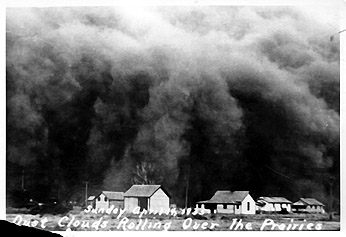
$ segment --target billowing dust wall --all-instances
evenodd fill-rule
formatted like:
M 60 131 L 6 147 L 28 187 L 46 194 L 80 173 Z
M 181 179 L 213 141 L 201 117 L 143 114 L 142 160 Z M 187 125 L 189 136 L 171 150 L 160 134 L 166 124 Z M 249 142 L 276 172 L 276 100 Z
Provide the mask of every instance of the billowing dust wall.
M 250 190 L 254 196 L 268 194 L 294 199 L 303 196 L 313 196 L 325 203 L 328 197 L 330 177 L 334 180 L 333 189 L 335 204 L 339 194 L 339 130 L 340 115 L 339 102 L 339 47 L 338 22 L 331 18 L 325 19 L 293 7 L 112 7 L 10 8 L 6 9 L 6 22 L 7 182 L 8 200 L 15 201 L 14 191 L 21 189 L 22 170 L 25 171 L 25 189 L 32 192 L 35 197 L 58 196 L 66 199 L 75 198 L 83 200 L 84 181 L 90 181 L 89 190 L 107 190 L 126 191 L 134 182 L 163 184 L 172 195 L 172 203 L 184 205 L 187 183 L 189 188 L 188 203 L 207 199 L 218 189 Z M 136 177 L 136 166 L 146 164 L 145 179 Z

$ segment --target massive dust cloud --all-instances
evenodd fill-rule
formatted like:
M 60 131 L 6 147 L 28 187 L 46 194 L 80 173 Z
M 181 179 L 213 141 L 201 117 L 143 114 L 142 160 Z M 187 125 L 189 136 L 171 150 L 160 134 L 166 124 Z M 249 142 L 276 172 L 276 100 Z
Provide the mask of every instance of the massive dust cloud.
M 292 7 L 151 7 L 135 8 L 117 7 L 11 8 L 7 9 L 6 28 L 7 149 L 7 191 L 11 201 L 11 192 L 21 188 L 24 173 L 25 189 L 38 199 L 53 196 L 68 200 L 84 198 L 84 181 L 90 181 L 90 193 L 102 190 L 126 191 L 134 182 L 163 184 L 172 195 L 172 202 L 183 207 L 188 184 L 188 204 L 207 199 L 218 189 L 249 190 L 254 197 L 263 195 L 284 196 L 290 199 L 313 196 L 326 203 L 330 190 L 330 179 L 335 180 L 333 186 L 334 202 L 338 203 L 339 196 L 340 156 L 339 124 L 340 120 L 339 97 L 339 36 L 329 37 L 338 31 L 338 24 L 320 24 L 300 10 Z

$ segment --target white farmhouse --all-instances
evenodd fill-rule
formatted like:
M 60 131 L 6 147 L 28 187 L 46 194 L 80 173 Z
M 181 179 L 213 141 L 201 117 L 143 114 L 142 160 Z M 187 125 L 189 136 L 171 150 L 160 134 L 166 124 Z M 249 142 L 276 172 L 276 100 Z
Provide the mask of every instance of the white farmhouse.
M 154 211 L 167 213 L 169 210 L 170 200 L 170 196 L 166 190 L 160 185 L 133 185 L 129 190 L 125 192 L 124 197 L 124 202 L 125 208 L 128 212 L 132 212 L 134 209 L 139 207 L 142 211 L 144 209 L 150 211 Z
M 292 212 L 292 202 L 283 197 L 259 197 L 256 202 L 257 210 L 262 213 L 263 212 L 288 212 L 288 213 Z
M 255 214 L 256 210 L 255 202 L 251 196 L 250 197 L 249 191 L 217 191 L 211 199 L 209 200 L 197 202 L 196 209 L 201 211 L 213 213 L 236 214 Z
M 95 206 L 96 210 L 97 209 L 101 208 L 106 209 L 114 205 L 115 208 L 123 208 L 124 206 L 124 194 L 123 192 L 103 191 L 102 191 L 94 198 Z

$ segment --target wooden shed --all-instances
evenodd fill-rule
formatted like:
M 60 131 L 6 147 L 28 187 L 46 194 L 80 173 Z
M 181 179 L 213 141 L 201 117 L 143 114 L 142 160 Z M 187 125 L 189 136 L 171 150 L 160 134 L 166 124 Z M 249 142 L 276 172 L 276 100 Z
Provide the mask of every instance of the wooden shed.
M 257 199 L 256 206 L 258 211 L 261 212 L 271 212 L 278 213 L 283 212 L 283 213 L 287 212 L 288 213 L 292 212 L 292 202 L 287 199 L 283 197 L 260 197 Z
M 95 208 L 97 209 L 102 208 L 106 209 L 113 205 L 114 205 L 115 208 L 123 208 L 124 206 L 124 193 L 122 192 L 105 191 L 101 191 L 95 198 Z
M 197 202 L 196 207 L 198 209 L 208 210 L 206 212 L 214 213 L 245 214 L 255 214 L 256 208 L 255 202 L 251 196 L 250 197 L 249 191 L 217 191 L 214 195 L 210 200 Z
M 325 208 L 324 210 L 325 205 L 317 200 L 313 198 L 300 198 L 297 202 L 293 203 L 292 206 L 293 212 L 297 212 L 314 213 L 325 213 Z
M 141 211 L 143 209 L 151 211 L 157 211 L 168 212 L 170 203 L 170 196 L 166 190 L 160 185 L 133 185 L 129 190 L 125 192 L 124 197 L 124 202 L 125 208 L 128 212 L 132 212 L 135 208 L 140 207 Z
M 93 207 L 94 209 L 95 207 L 95 196 L 89 196 L 87 200 L 87 203 L 88 207 L 89 205 Z

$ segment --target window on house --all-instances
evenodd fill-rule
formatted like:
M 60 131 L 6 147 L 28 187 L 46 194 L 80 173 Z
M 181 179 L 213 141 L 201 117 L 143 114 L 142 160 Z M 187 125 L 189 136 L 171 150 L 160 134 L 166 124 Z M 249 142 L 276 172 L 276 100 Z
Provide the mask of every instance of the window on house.
M 107 200 L 107 197 L 104 197 L 104 201 L 107 202 L 108 198 Z
M 238 210 L 240 205 L 238 204 L 237 204 L 236 207 Z
M 227 204 L 223 204 L 223 209 L 227 209 Z
M 97 200 L 100 201 L 101 199 L 99 196 Z
M 250 208 L 250 202 L 247 202 L 247 209 L 249 212 Z

